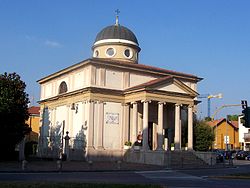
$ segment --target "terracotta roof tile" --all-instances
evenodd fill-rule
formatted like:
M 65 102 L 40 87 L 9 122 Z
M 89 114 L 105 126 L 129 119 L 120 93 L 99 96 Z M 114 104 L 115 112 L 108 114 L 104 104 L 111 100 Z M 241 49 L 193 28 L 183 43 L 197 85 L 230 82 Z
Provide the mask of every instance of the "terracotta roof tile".
M 202 80 L 202 78 L 200 78 L 194 75 L 185 73 L 179 72 L 174 71 L 152 66 L 141 64 L 132 63 L 124 61 L 113 60 L 107 59 L 94 58 L 89 60 L 100 62 L 104 62 L 108 64 L 120 65 L 124 66 L 125 65 L 128 67 L 132 67 L 137 68 L 150 70 L 164 73 L 172 75 L 188 77 L 197 79 L 198 80 Z
M 212 127 L 213 127 L 220 124 L 221 123 L 227 119 L 224 118 L 222 118 L 220 119 L 207 122 L 208 125 Z M 236 129 L 238 129 L 238 121 L 228 121 L 228 123 L 234 127 Z
M 238 121 L 230 121 L 231 124 L 236 128 L 238 128 Z
M 28 108 L 28 113 L 31 114 L 39 115 L 40 113 L 40 107 L 34 106 Z

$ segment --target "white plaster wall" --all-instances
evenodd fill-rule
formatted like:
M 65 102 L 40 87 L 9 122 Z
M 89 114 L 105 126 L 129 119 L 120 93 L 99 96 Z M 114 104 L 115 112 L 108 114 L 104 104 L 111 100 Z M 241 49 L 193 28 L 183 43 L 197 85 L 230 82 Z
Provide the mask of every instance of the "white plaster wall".
M 174 92 L 179 93 L 186 93 L 186 92 L 182 90 L 182 89 L 177 86 L 173 84 L 169 84 L 171 85 L 167 85 L 156 88 L 156 89 L 164 91 Z
M 122 72 L 116 70 L 112 70 L 108 69 L 106 71 L 106 87 L 112 89 L 122 89 L 123 85 L 123 78 L 122 74 L 123 76 Z
M 192 90 L 197 91 L 197 84 L 193 83 L 191 83 L 191 89 L 194 89 Z
M 65 121 L 65 125 L 68 124 L 68 108 L 65 104 L 64 106 L 60 106 L 56 108 L 56 112 L 55 117 L 56 115 L 55 124 L 54 123 L 53 127 L 57 127 L 57 126 L 61 127 L 63 123 L 63 121 Z M 66 133 L 66 130 L 65 131 Z
M 96 70 L 96 85 L 99 86 L 101 85 L 101 68 L 97 67 Z
M 130 87 L 131 87 L 147 82 L 156 78 L 156 77 L 142 75 L 138 75 L 133 73 L 130 73 Z
M 73 77 L 74 83 L 74 89 L 79 89 L 83 87 L 85 83 L 84 82 L 84 71 L 83 70 L 79 72 L 76 72 Z
M 40 93 L 40 98 L 41 100 L 44 99 L 44 94 L 45 88 L 43 83 L 40 87 L 41 88 Z
M 240 120 L 240 116 L 238 119 L 239 133 L 239 142 L 244 142 L 244 133 L 248 133 L 248 129 L 250 129 L 245 127 L 245 125 L 244 127 Z
M 121 142 L 122 136 L 121 138 L 122 122 L 122 107 L 120 103 L 116 103 L 108 102 L 104 105 L 104 148 L 111 149 L 120 149 L 121 147 Z M 114 120 L 119 123 L 115 124 L 117 123 L 111 123 L 109 122 L 113 120 L 108 120 L 108 116 L 110 116 L 113 112 L 114 116 L 115 117 L 119 116 L 119 120 L 118 121 Z M 113 119 L 110 117 L 109 117 L 109 118 Z
M 77 109 L 73 110 L 71 111 L 73 111 L 72 116 L 72 126 L 73 128 L 72 133 L 72 137 L 76 137 L 79 133 L 81 130 L 84 123 L 82 122 L 84 121 L 83 118 L 83 105 L 80 101 L 79 103 L 75 103 L 75 108 Z
M 81 89 L 85 87 L 89 87 L 91 82 L 91 76 L 95 76 L 94 74 L 90 72 L 90 66 L 86 66 L 80 70 L 78 70 L 74 72 L 68 73 L 61 77 L 57 78 L 54 79 L 48 82 L 41 84 L 41 91 L 40 95 L 41 100 L 55 96 L 57 96 L 59 92 L 59 87 L 61 83 L 61 82 L 65 81 L 67 85 L 68 91 L 66 92 L 70 92 L 76 90 Z
M 196 91 L 197 91 L 197 84 L 196 83 L 188 82 L 182 82 L 193 90 Z
M 52 87 L 52 83 L 47 83 L 49 84 L 44 85 L 44 96 L 45 98 L 50 97 L 53 95 L 52 90 L 53 92 Z
M 184 82 L 182 81 L 184 84 L 191 88 L 191 82 Z
M 43 109 L 43 110 L 41 114 L 41 118 L 42 116 L 43 120 L 40 125 L 41 125 L 41 129 L 40 134 L 41 137 L 47 137 L 49 136 L 49 132 L 51 124 L 53 123 L 52 118 L 52 110 L 50 110 L 47 108 Z

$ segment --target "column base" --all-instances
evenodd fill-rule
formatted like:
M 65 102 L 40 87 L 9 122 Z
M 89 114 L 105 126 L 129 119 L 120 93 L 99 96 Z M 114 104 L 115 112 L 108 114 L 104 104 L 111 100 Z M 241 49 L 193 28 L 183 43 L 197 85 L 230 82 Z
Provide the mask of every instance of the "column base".
M 95 149 L 101 150 L 105 150 L 106 149 L 102 146 L 99 146 Z
M 164 149 L 160 147 L 155 149 L 157 150 L 155 151 L 164 151 Z
M 94 150 L 95 149 L 94 146 L 87 146 L 87 150 Z

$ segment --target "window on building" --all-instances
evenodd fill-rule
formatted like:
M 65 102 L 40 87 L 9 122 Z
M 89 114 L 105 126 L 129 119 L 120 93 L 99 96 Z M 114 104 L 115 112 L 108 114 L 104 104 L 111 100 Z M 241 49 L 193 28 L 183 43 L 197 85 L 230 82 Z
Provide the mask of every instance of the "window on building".
M 106 51 L 106 55 L 109 57 L 113 57 L 115 54 L 115 49 L 113 48 L 108 48 Z
M 124 52 L 124 56 L 129 59 L 132 58 L 133 54 L 133 53 L 130 49 L 126 49 Z
M 96 50 L 94 52 L 94 57 L 98 57 L 99 56 L 99 52 L 100 51 Z
M 67 90 L 67 85 L 65 81 L 61 82 L 61 83 L 59 87 L 59 94 L 66 93 L 68 89 Z

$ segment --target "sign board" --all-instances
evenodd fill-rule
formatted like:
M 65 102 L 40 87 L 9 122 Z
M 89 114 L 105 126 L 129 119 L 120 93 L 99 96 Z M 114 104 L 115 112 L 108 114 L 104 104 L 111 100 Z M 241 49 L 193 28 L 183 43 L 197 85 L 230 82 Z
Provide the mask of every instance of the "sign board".
M 224 144 L 229 144 L 230 143 L 229 140 L 229 136 L 224 136 Z
M 107 111 L 105 119 L 107 125 L 108 124 L 119 124 L 119 113 L 108 113 Z

